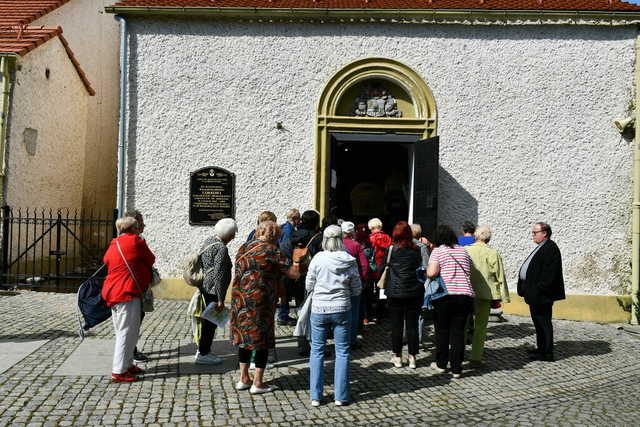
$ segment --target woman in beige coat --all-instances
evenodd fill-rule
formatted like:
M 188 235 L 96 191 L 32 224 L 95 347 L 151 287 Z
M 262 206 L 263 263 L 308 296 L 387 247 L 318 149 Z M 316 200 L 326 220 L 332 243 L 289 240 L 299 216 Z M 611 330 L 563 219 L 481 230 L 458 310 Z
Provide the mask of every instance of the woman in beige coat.
M 499 253 L 487 245 L 492 237 L 491 229 L 487 226 L 479 226 L 475 232 L 476 243 L 465 247 L 473 262 L 470 279 L 476 295 L 475 302 L 475 321 L 471 357 L 471 364 L 481 364 L 486 336 L 488 320 L 491 308 L 492 301 L 510 302 L 509 293 L 505 277 L 502 259 Z

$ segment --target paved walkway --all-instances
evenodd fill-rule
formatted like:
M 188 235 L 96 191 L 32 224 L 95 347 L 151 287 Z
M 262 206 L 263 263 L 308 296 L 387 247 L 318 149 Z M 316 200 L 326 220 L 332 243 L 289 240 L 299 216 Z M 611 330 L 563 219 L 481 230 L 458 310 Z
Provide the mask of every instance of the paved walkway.
M 0 375 L 0 425 L 192 424 L 205 425 L 287 424 L 292 425 L 330 424 L 405 425 L 418 424 L 493 425 L 640 425 L 640 339 L 613 326 L 555 320 L 557 362 L 529 362 L 523 348 L 533 343 L 534 335 L 529 319 L 507 315 L 507 322 L 490 324 L 486 355 L 487 365 L 482 369 L 467 369 L 462 380 L 453 380 L 449 374 L 437 374 L 428 367 L 433 349 L 428 339 L 426 350 L 420 353 L 418 370 L 392 368 L 389 361 L 390 336 L 384 324 L 367 326 L 364 349 L 354 352 L 351 377 L 353 404 L 342 408 L 327 404 L 319 408 L 309 407 L 308 368 L 295 354 L 289 328 L 279 328 L 280 358 L 276 368 L 267 371 L 267 380 L 281 387 L 276 393 L 258 396 L 233 390 L 237 376 L 231 348 L 220 343 L 219 348 L 229 361 L 215 372 L 203 371 L 193 365 L 189 323 L 185 315 L 186 302 L 157 300 L 157 310 L 145 319 L 140 347 L 153 358 L 146 366 L 149 373 L 143 381 L 133 384 L 113 384 L 108 381 L 108 356 L 104 368 L 105 349 L 99 351 L 113 336 L 110 322 L 102 325 L 82 343 L 75 333 L 76 324 L 74 295 L 26 292 L 15 294 L 0 292 L 0 357 L 10 353 Z M 93 371 L 79 361 L 90 350 L 94 351 Z M 329 366 L 327 377 L 331 386 L 332 370 Z

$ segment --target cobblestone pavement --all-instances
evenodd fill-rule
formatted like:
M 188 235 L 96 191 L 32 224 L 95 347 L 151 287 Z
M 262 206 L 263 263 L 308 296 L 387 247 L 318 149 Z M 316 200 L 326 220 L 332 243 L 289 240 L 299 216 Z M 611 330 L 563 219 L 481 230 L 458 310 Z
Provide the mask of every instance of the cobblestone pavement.
M 426 349 L 420 352 L 418 370 L 392 368 L 389 362 L 390 337 L 384 323 L 366 327 L 364 348 L 354 352 L 351 375 L 353 404 L 343 407 L 328 404 L 311 409 L 308 390 L 308 368 L 281 367 L 267 371 L 266 379 L 281 388 L 274 393 L 255 396 L 233 390 L 238 372 L 234 370 L 221 374 L 180 374 L 176 346 L 189 340 L 190 327 L 185 315 L 186 301 L 156 301 L 156 309 L 144 322 L 140 345 L 153 359 L 147 366 L 149 374 L 144 380 L 134 384 L 111 384 L 106 376 L 55 376 L 54 372 L 81 342 L 76 335 L 75 295 L 24 292 L 15 295 L 0 293 L 1 340 L 22 339 L 49 339 L 46 344 L 0 375 L 0 425 L 95 425 L 99 424 L 252 425 L 284 424 L 291 425 L 331 424 L 404 425 L 444 424 L 467 425 L 640 425 L 640 340 L 612 325 L 555 321 L 557 362 L 529 362 L 523 348 L 533 343 L 534 335 L 530 319 L 507 315 L 507 322 L 490 324 L 485 367 L 478 369 L 467 367 L 462 379 L 453 381 L 449 374 L 437 374 L 428 367 L 434 351 L 428 339 Z M 112 338 L 111 323 L 107 322 L 95 330 L 95 337 Z M 326 370 L 328 386 L 325 394 L 331 399 L 332 368 Z M 279 337 L 291 335 L 291 328 L 279 328 Z M 154 371 L 159 360 L 169 367 Z

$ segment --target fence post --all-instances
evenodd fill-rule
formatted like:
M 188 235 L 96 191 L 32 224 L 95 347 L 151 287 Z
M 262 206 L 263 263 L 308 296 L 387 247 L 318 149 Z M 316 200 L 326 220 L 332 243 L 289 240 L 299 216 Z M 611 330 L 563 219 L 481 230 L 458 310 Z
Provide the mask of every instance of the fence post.
M 9 206 L 6 205 L 2 207 L 2 272 L 3 274 L 2 283 L 7 283 L 8 279 L 9 253 L 10 237 L 9 233 L 10 225 L 10 213 L 11 211 Z
M 60 288 L 61 263 L 62 261 L 61 243 L 62 221 L 62 213 L 59 209 L 57 213 L 56 232 L 56 247 L 55 251 L 56 261 L 56 279 L 55 281 L 56 285 L 56 289 L 59 290 Z

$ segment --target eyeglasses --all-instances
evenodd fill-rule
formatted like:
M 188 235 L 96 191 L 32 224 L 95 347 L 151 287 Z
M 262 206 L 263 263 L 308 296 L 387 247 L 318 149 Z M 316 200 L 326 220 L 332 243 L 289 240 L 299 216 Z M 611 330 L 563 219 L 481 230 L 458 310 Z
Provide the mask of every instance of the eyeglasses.
M 545 231 L 541 230 L 539 231 L 532 231 L 531 233 L 532 235 L 536 235 L 537 233 L 541 233 Z

